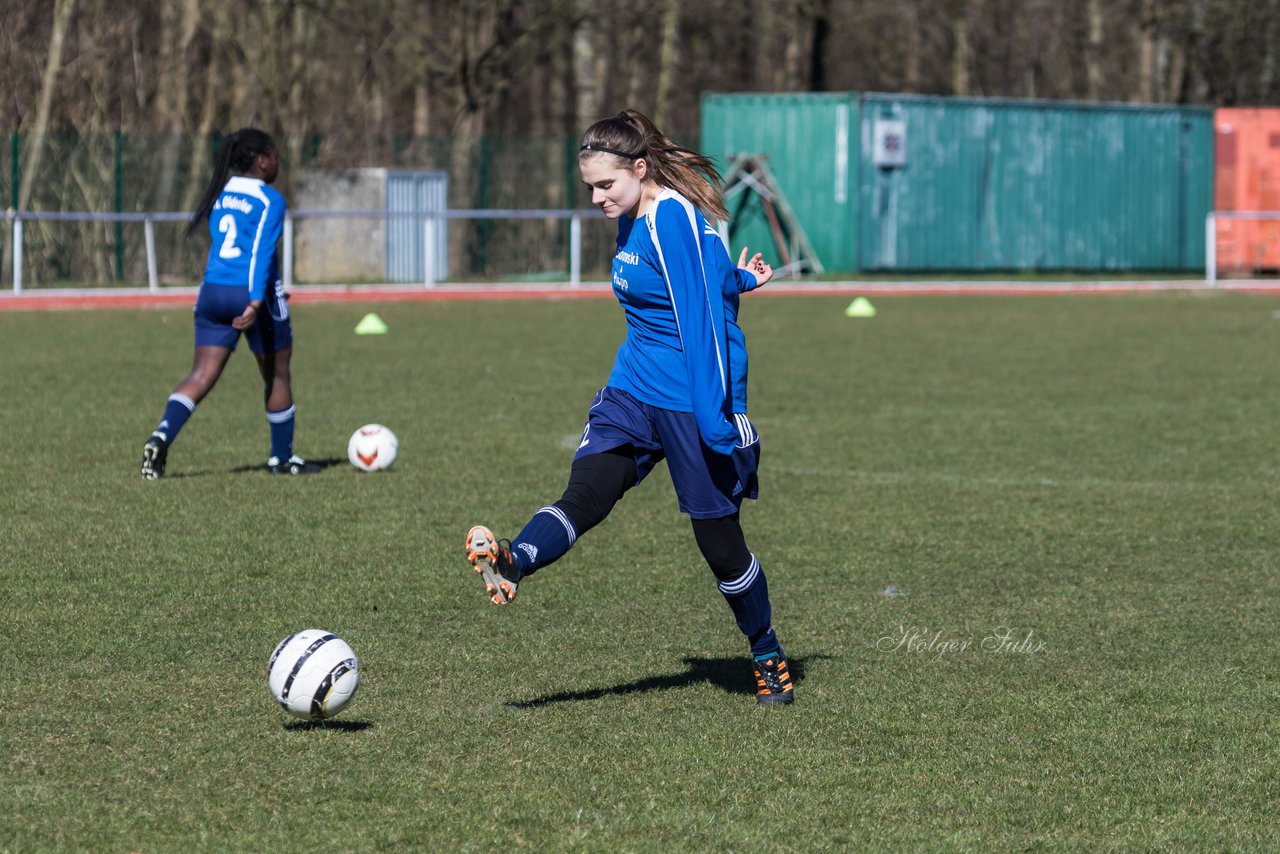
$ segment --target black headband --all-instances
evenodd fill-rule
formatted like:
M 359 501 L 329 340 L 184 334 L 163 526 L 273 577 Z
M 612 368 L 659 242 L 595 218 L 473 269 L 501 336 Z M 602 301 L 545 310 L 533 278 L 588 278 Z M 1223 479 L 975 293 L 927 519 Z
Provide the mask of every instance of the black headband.
M 580 152 L 595 152 L 608 153 L 628 159 L 634 160 L 644 156 L 644 152 L 630 153 L 591 143 L 580 146 Z

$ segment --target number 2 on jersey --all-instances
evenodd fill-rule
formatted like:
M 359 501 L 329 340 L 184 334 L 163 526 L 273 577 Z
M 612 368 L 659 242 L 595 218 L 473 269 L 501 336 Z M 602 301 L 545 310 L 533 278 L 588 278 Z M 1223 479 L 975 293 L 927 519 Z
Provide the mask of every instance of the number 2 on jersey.
M 219 251 L 219 257 L 226 259 L 238 258 L 243 252 L 235 244 L 237 232 L 234 217 L 227 213 L 219 219 L 218 229 L 225 237 Z

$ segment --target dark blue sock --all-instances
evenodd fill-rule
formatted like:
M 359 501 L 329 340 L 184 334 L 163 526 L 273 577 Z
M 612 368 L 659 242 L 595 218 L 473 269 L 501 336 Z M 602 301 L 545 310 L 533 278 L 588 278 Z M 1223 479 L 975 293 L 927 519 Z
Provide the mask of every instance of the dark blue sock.
M 295 415 L 295 406 L 290 405 L 287 409 L 275 412 L 268 410 L 266 416 L 270 426 L 271 447 L 270 456 L 275 457 L 282 461 L 288 460 L 293 452 L 293 446 Z
M 520 568 L 522 577 L 529 575 L 541 567 L 551 564 L 568 552 L 576 540 L 577 534 L 570 520 L 560 508 L 550 505 L 542 508 L 532 517 L 512 542 L 512 554 Z
M 739 628 L 749 641 L 753 656 L 765 656 L 778 652 L 780 646 L 771 624 L 771 609 L 766 578 L 759 561 L 752 554 L 750 566 L 737 578 L 718 582 L 718 586 L 734 614 Z
M 167 444 L 172 444 L 180 431 L 196 407 L 196 403 L 186 396 L 175 392 L 168 398 L 162 419 L 152 435 L 158 437 Z

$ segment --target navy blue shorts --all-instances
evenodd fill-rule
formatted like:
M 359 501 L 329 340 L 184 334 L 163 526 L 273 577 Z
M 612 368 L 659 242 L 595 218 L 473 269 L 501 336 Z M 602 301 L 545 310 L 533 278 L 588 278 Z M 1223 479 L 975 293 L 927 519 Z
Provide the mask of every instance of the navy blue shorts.
M 215 285 L 202 282 L 194 308 L 195 346 L 220 346 L 234 351 L 241 333 L 232 327 L 232 320 L 241 315 L 250 301 L 248 287 Z M 272 353 L 291 348 L 292 334 L 287 303 L 279 286 L 264 299 L 256 321 L 244 334 L 252 352 L 256 354 Z
M 575 459 L 626 445 L 634 446 L 638 484 L 661 460 L 666 459 L 681 511 L 696 519 L 722 518 L 737 513 L 744 498 L 756 499 L 758 495 L 758 471 L 761 449 L 759 438 L 745 413 L 733 415 L 740 436 L 739 443 L 730 456 L 717 453 L 703 443 L 693 414 L 662 409 L 639 401 L 625 391 L 607 387 L 598 392 L 591 406 Z

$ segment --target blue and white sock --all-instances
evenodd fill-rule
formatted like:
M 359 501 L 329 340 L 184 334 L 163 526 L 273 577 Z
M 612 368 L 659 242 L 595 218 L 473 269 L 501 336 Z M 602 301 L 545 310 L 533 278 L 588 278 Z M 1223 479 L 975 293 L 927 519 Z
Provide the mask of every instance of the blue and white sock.
M 734 579 L 718 581 L 717 585 L 733 612 L 738 626 L 749 641 L 753 657 L 766 657 L 779 651 L 780 645 L 771 624 L 771 609 L 766 578 L 758 559 L 752 554 L 750 564 L 741 575 Z
M 270 455 L 282 461 L 288 460 L 293 452 L 293 445 L 295 418 L 295 406 L 291 405 L 286 409 L 274 412 L 269 410 L 265 412 L 270 428 L 271 448 Z
M 559 507 L 548 505 L 537 511 L 512 542 L 512 554 L 520 568 L 522 577 L 529 575 L 543 566 L 549 565 L 565 555 L 576 541 L 577 533 L 567 515 Z
M 168 444 L 172 444 L 176 439 L 179 432 L 191 415 L 196 407 L 196 403 L 185 395 L 174 392 L 169 396 L 161 421 L 151 435 Z

